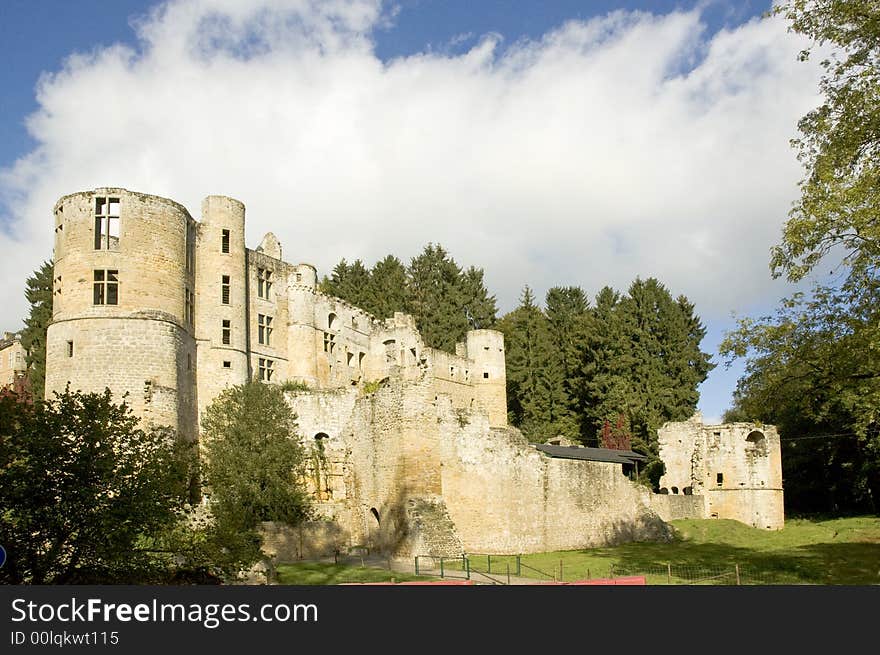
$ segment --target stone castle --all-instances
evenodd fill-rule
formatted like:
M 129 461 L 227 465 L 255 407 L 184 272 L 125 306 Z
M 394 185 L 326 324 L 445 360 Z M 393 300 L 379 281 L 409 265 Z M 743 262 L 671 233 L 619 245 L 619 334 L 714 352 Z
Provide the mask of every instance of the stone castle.
M 245 246 L 245 207 L 239 200 L 211 195 L 202 202 L 200 222 L 172 200 L 117 188 L 101 188 L 62 197 L 55 205 L 53 319 L 47 334 L 46 394 L 64 387 L 122 395 L 146 424 L 173 426 L 183 439 L 197 440 L 201 413 L 224 388 L 255 378 L 269 384 L 285 384 L 311 463 L 307 478 L 322 518 L 294 532 L 282 526 L 265 526 L 268 546 L 281 556 L 302 556 L 362 544 L 396 554 L 510 553 L 578 548 L 636 539 L 668 538 L 668 519 L 692 517 L 734 518 L 762 528 L 781 528 L 783 519 L 779 441 L 774 429 L 748 424 L 703 427 L 698 417 L 686 423 L 667 424 L 660 433 L 661 456 L 667 464 L 663 493 L 654 494 L 625 475 L 644 458 L 636 453 L 554 444 L 533 445 L 507 423 L 504 340 L 499 331 L 471 330 L 451 354 L 425 346 L 410 315 L 379 318 L 318 290 L 315 266 L 284 262 L 279 241 L 270 232 L 253 251 Z

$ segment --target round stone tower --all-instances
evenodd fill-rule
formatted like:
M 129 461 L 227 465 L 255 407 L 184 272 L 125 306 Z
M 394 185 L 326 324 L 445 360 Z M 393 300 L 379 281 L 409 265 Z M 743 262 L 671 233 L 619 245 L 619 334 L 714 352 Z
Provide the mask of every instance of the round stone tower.
M 197 295 L 195 316 L 199 378 L 198 410 L 200 418 L 205 409 L 220 392 L 227 387 L 244 383 L 253 376 L 253 368 L 248 356 L 250 339 L 247 311 L 249 304 L 247 278 L 247 258 L 245 244 L 245 207 L 240 201 L 223 196 L 207 196 L 202 203 L 202 219 L 198 226 L 196 278 Z
M 493 330 L 482 329 L 468 331 L 466 337 L 467 355 L 475 364 L 475 372 L 471 377 L 476 402 L 488 412 L 490 425 L 494 427 L 505 427 L 507 423 L 506 380 L 505 354 L 503 333 Z
M 316 314 L 316 295 L 317 275 L 316 268 L 309 264 L 298 264 L 290 275 L 288 292 L 290 325 L 288 331 L 289 377 L 316 387 L 318 380 L 317 366 L 319 343 L 323 345 L 323 331 L 318 328 Z
M 109 387 L 116 403 L 125 400 L 147 424 L 172 426 L 185 438 L 195 438 L 195 346 L 192 309 L 194 282 L 192 248 L 195 223 L 185 208 L 170 200 L 117 188 L 101 188 L 62 197 L 55 205 L 55 235 L 53 300 L 53 320 L 47 333 L 46 394 L 63 390 L 69 382 L 71 390 L 100 392 Z

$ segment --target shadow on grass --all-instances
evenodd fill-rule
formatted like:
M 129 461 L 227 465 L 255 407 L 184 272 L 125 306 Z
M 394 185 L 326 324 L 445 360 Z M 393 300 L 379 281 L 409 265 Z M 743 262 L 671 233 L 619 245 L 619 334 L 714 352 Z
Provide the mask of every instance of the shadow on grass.
M 277 565 L 278 583 L 284 585 L 334 585 L 353 582 L 384 582 L 393 581 L 398 582 L 414 580 L 425 580 L 425 577 L 417 577 L 408 574 L 381 568 L 349 566 L 343 564 L 310 561 Z
M 734 584 L 737 565 L 742 584 L 803 584 L 848 585 L 880 584 L 880 544 L 868 543 L 824 543 L 800 546 L 789 549 L 771 551 L 721 544 L 678 542 L 674 546 L 655 544 L 632 544 L 620 546 L 605 554 L 614 561 L 614 570 L 621 574 L 642 572 L 660 574 L 669 565 L 672 575 L 679 583 L 716 576 L 725 584 Z M 602 549 L 591 552 L 595 556 L 603 556 Z

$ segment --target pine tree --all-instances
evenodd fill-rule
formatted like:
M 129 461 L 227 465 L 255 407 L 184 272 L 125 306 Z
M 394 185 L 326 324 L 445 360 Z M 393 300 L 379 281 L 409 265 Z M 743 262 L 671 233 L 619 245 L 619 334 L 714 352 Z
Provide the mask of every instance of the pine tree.
M 504 334 L 506 346 L 506 362 L 509 420 L 511 424 L 520 428 L 528 438 L 538 441 L 543 441 L 554 435 L 552 427 L 550 388 L 547 377 L 546 365 L 549 353 L 549 335 L 546 318 L 534 301 L 534 295 L 527 285 L 522 292 L 519 306 L 500 320 L 497 327 Z
M 26 357 L 28 386 L 35 399 L 43 399 L 45 385 L 47 329 L 52 319 L 53 305 L 53 277 L 54 271 L 52 261 L 47 261 L 26 280 L 26 289 L 25 294 L 30 306 L 29 316 L 25 320 L 25 327 L 21 335 L 21 343 L 27 352 Z
M 375 263 L 370 272 L 370 279 L 367 306 L 363 308 L 381 319 L 393 316 L 395 312 L 405 312 L 407 287 L 406 269 L 400 260 L 392 255 L 388 255 L 383 259 Z
M 408 268 L 407 311 L 415 317 L 416 324 L 427 346 L 454 352 L 456 342 L 462 339 L 469 328 L 468 319 L 463 310 L 463 296 L 460 284 L 461 269 L 441 246 L 428 243 L 420 255 L 412 259 Z

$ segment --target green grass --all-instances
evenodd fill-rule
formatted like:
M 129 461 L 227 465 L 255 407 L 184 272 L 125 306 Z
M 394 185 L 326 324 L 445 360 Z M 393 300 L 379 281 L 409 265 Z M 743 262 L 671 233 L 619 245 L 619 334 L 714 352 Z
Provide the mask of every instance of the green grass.
M 311 561 L 286 564 L 279 564 L 277 568 L 279 584 L 288 585 L 332 585 L 355 582 L 385 582 L 392 581 L 399 582 L 417 580 L 422 581 L 435 579 L 423 576 L 419 577 L 385 569 L 372 567 L 362 567 Z
M 668 543 L 639 542 L 604 548 L 522 555 L 520 576 L 571 581 L 580 579 L 628 575 L 645 575 L 649 584 L 735 584 L 737 565 L 741 584 L 789 584 L 868 585 L 880 584 L 880 517 L 857 517 L 817 521 L 798 519 L 787 521 L 782 531 L 768 531 L 752 528 L 733 520 L 681 520 L 672 522 L 677 534 L 675 541 Z M 516 558 L 512 556 L 491 556 L 491 574 L 504 574 L 509 563 L 512 576 L 516 571 Z M 471 570 L 488 572 L 486 555 L 470 555 Z M 445 564 L 451 570 L 460 569 L 462 564 L 451 561 Z

